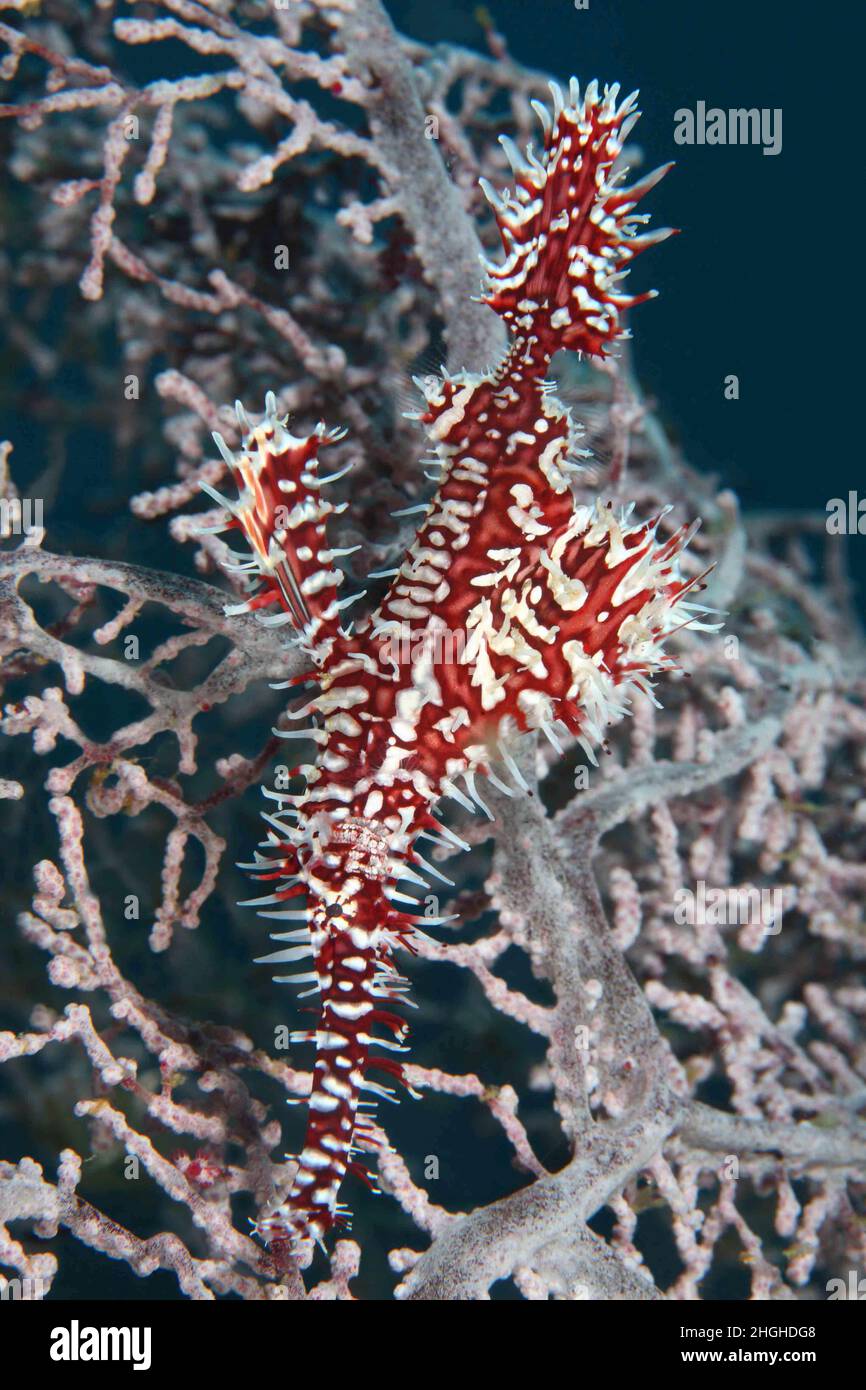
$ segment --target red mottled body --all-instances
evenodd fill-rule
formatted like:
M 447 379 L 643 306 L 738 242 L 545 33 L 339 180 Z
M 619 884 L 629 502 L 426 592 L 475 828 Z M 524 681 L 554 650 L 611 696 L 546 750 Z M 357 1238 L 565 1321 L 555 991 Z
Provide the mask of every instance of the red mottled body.
M 302 721 L 295 734 L 318 745 L 316 764 L 303 766 L 304 790 L 267 792 L 278 803 L 263 850 L 251 867 L 274 890 L 256 902 L 264 916 L 297 922 L 269 961 L 309 961 L 296 979 L 321 994 L 319 1025 L 294 1040 L 316 1042 L 316 1058 L 306 1138 L 290 1193 L 260 1227 L 269 1240 L 289 1240 L 302 1264 L 342 1214 L 338 1193 L 357 1152 L 375 1147 L 363 1096 L 391 1096 L 369 1073 L 400 1081 L 405 1023 L 389 1008 L 406 986 L 392 961 L 395 947 L 411 948 L 421 920 L 411 886 L 429 887 L 416 843 L 420 834 L 456 839 L 433 815 L 443 795 L 483 810 L 474 775 L 503 769 L 521 783 L 507 743 L 518 732 L 541 728 L 555 743 L 557 723 L 579 738 L 591 757 L 607 726 L 626 713 L 628 686 L 642 686 L 668 663 L 661 646 L 666 634 L 694 617 L 676 561 L 689 536 L 682 532 L 660 545 L 653 520 L 634 526 L 605 507 L 577 507 L 568 480 L 578 466 L 578 432 L 545 379 L 552 356 L 561 347 L 600 354 L 621 335 L 620 312 L 638 300 L 620 293 L 621 276 L 634 253 L 669 233 L 640 234 L 634 203 L 664 171 L 627 190 L 612 169 L 635 117 L 633 96 L 617 107 L 617 91 L 590 86 L 582 100 L 573 82 L 568 106 L 555 87 L 553 114 L 537 107 L 545 128 L 544 156 L 522 158 L 504 141 L 515 169 L 515 194 L 493 200 L 506 252 L 503 265 L 488 268 L 486 300 L 508 323 L 513 342 L 503 362 L 491 374 L 447 377 L 427 386 L 425 424 L 443 473 L 410 548 L 378 609 L 347 635 L 340 624 L 338 553 L 328 548 L 317 451 L 336 437 L 321 427 L 306 441 L 289 435 L 270 396 L 263 423 L 246 429 L 243 451 L 235 457 L 218 441 L 241 486 L 227 523 L 248 536 L 257 586 L 245 608 L 261 609 L 263 622 L 291 622 L 315 669 L 316 695 L 289 717 Z

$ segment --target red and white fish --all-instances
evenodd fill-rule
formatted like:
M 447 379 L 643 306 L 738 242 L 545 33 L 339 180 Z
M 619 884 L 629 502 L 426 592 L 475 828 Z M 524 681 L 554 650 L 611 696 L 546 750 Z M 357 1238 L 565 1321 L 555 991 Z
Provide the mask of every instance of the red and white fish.
M 323 498 L 318 453 L 342 436 L 320 424 L 309 438 L 294 438 L 268 395 L 264 420 L 254 428 L 238 408 L 245 439 L 237 455 L 216 439 L 238 483 L 239 500 L 227 504 L 227 527 L 242 530 L 251 546 L 251 596 L 239 609 L 257 611 L 263 623 L 290 623 L 308 656 L 316 693 L 290 715 L 300 726 L 289 735 L 316 743 L 316 762 L 295 770 L 306 784 L 297 794 L 275 789 L 267 839 L 250 868 L 269 890 L 252 904 L 281 924 L 272 964 L 302 962 L 296 981 L 319 995 L 318 1026 L 292 1036 L 316 1048 L 306 1136 L 290 1192 L 258 1229 L 269 1242 L 286 1241 L 302 1265 L 345 1214 L 339 1194 L 360 1153 L 376 1149 L 368 1107 L 393 1092 L 373 1077 L 402 1083 L 406 1024 L 394 1010 L 407 986 L 393 959 L 438 919 L 422 918 L 412 891 L 439 874 L 418 852 L 422 838 L 462 844 L 436 815 L 443 797 L 484 810 L 475 781 L 480 773 L 523 781 L 508 746 L 522 731 L 541 730 L 555 742 L 557 726 L 577 737 L 592 758 L 608 727 L 627 712 L 629 693 L 668 666 L 664 638 L 705 611 L 685 598 L 697 581 L 682 578 L 677 564 L 692 528 L 658 540 L 658 517 L 636 523 L 605 505 L 577 506 L 569 483 L 582 455 L 580 434 L 546 380 L 551 358 L 562 348 L 600 356 L 622 336 L 622 312 L 650 296 L 625 294 L 622 281 L 634 256 L 671 233 L 647 231 L 635 204 L 667 171 L 663 167 L 628 188 L 614 168 L 637 116 L 635 93 L 619 103 L 618 87 L 580 89 L 573 79 L 567 97 L 553 84 L 553 111 L 534 103 L 545 130 L 541 157 L 502 140 L 514 171 L 514 190 L 499 196 L 488 186 L 506 255 L 501 265 L 487 264 L 484 300 L 505 320 L 512 342 L 502 362 L 487 374 L 446 375 L 425 386 L 426 410 L 419 415 L 441 467 L 441 482 L 422 512 L 418 531 L 381 604 L 349 633 L 342 624 L 340 553 L 329 547 L 325 524 L 337 508 Z

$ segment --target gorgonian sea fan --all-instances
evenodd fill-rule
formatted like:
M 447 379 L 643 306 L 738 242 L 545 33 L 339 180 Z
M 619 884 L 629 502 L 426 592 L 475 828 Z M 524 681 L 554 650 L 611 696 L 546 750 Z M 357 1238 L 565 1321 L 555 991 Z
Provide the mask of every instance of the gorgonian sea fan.
M 646 231 L 635 204 L 666 171 L 662 168 L 628 188 L 614 166 L 638 114 L 635 93 L 617 105 L 619 87 L 581 91 L 573 79 L 567 102 L 554 84 L 552 112 L 535 103 L 546 136 L 541 158 L 503 141 L 514 170 L 514 194 L 484 190 L 494 206 L 505 250 L 504 263 L 486 266 L 485 300 L 507 323 L 512 343 L 500 365 L 483 375 L 447 375 L 426 386 L 425 426 L 442 475 L 412 543 L 378 608 L 348 632 L 341 622 L 339 552 L 329 548 L 325 523 L 337 508 L 323 498 L 318 453 L 340 435 L 321 425 L 305 440 L 289 433 L 269 394 L 264 420 L 253 428 L 239 406 L 244 445 L 236 455 L 216 436 L 240 489 L 224 523 L 243 532 L 251 546 L 249 599 L 239 608 L 256 611 L 263 623 L 292 625 L 310 663 L 314 695 L 288 715 L 301 726 L 283 736 L 314 741 L 317 761 L 291 770 L 306 783 L 301 791 L 265 790 L 276 803 L 251 871 L 272 890 L 250 904 L 291 929 L 277 932 L 270 963 L 310 962 L 294 979 L 320 995 L 318 1027 L 292 1036 L 317 1048 L 306 1135 L 290 1192 L 258 1229 L 307 1264 L 315 1246 L 346 1214 L 338 1199 L 347 1170 L 365 1172 L 355 1158 L 378 1147 L 368 1108 L 393 1091 L 370 1078 L 374 1071 L 405 1085 L 402 1063 L 390 1053 L 404 1051 L 407 1024 L 391 1008 L 407 987 L 392 958 L 442 919 L 421 917 L 412 891 L 437 872 L 417 851 L 420 838 L 463 844 L 434 814 L 443 796 L 482 810 L 475 775 L 523 781 L 508 745 L 519 732 L 541 730 L 555 742 L 558 724 L 578 739 L 591 758 L 607 727 L 625 714 L 632 686 L 647 691 L 653 675 L 673 663 L 662 651 L 666 636 L 706 611 L 685 598 L 698 581 L 682 579 L 677 563 L 692 529 L 682 528 L 663 543 L 657 537 L 658 517 L 634 525 L 607 505 L 577 506 L 569 483 L 581 455 L 578 430 L 546 379 L 549 362 L 561 347 L 601 356 L 622 334 L 622 312 L 649 295 L 628 296 L 621 285 L 633 256 L 671 233 Z

